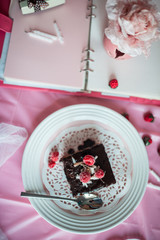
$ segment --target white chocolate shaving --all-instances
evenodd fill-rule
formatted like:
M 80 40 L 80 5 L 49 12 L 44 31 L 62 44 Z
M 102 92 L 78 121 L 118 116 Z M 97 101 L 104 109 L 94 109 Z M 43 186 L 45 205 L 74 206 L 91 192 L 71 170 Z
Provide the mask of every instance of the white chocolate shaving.
M 92 175 L 95 173 L 95 168 L 94 167 L 90 167 L 90 171 Z
M 90 184 L 93 182 L 91 181 L 90 181 L 86 183 L 81 182 L 83 183 L 81 184 L 87 188 L 89 183 Z
M 74 165 L 76 162 L 76 161 L 72 156 L 72 161 Z
M 98 180 L 100 178 L 95 177 L 97 176 L 93 176 L 92 175 L 91 180 Z
M 60 31 L 56 22 L 55 20 L 54 23 L 54 27 L 56 31 L 57 36 L 60 42 L 60 43 L 64 43 L 64 41 Z

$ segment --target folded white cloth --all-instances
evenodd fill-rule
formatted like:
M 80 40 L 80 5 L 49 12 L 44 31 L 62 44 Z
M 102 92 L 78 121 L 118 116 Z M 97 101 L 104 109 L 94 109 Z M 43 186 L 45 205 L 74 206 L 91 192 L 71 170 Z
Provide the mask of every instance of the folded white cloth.
M 12 125 L 4 123 L 0 123 L 0 168 L 6 161 L 6 160 L 10 158 L 24 142 L 28 136 L 28 134 L 25 128 Z

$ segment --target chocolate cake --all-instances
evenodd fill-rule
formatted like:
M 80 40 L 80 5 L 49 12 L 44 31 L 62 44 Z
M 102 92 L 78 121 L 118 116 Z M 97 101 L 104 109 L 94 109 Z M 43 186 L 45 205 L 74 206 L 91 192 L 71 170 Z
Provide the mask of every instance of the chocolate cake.
M 96 145 L 92 146 L 88 146 L 93 144 L 95 143 L 93 141 L 92 144 L 88 144 L 89 143 L 91 143 L 91 140 L 87 140 L 87 147 L 86 149 L 86 144 L 82 145 L 79 149 L 83 149 L 75 154 L 73 150 L 68 152 L 73 153 L 68 156 L 61 159 L 60 161 L 62 161 L 64 165 L 64 171 L 66 175 L 67 180 L 70 185 L 70 188 L 72 192 L 73 196 L 87 192 L 90 192 L 96 190 L 100 188 L 110 186 L 108 185 L 116 183 L 116 181 L 111 168 L 107 155 L 104 148 L 103 144 Z

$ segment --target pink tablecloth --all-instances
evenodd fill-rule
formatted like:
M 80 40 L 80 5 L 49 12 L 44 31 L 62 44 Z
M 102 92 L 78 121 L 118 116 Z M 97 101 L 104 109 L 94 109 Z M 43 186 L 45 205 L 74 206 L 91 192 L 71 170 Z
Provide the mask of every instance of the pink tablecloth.
M 138 238 L 136 239 L 156 240 L 160 240 L 160 222 L 159 218 L 160 214 L 160 191 L 149 188 L 148 187 L 139 206 L 129 218 L 118 226 L 112 229 L 102 233 L 85 235 L 78 235 L 60 230 L 46 222 L 34 209 L 28 200 L 20 197 L 20 192 L 24 190 L 22 181 L 21 170 L 22 157 L 26 142 L 17 151 L 0 169 L 0 228 L 9 240 L 26 240 L 30 239 L 39 240 L 47 240 L 51 239 L 62 240 L 79 240 L 83 239 L 88 240 L 100 240 L 123 239 Z M 5 88 L 1 87 L 0 90 L 0 122 L 8 123 L 26 128 L 29 134 L 30 135 L 39 123 L 50 114 L 59 109 L 73 104 L 88 103 L 97 104 L 108 107 L 120 113 L 128 112 L 129 116 L 129 119 L 139 132 L 141 136 L 144 134 L 148 134 L 152 137 L 153 143 L 146 147 L 148 152 L 150 168 L 153 168 L 160 176 L 160 157 L 158 154 L 157 149 L 160 143 L 160 110 L 159 106 L 142 105 L 124 101 L 101 99 L 73 96 L 48 92 L 41 92 L 30 90 L 25 90 Z M 144 113 L 150 111 L 151 111 L 155 117 L 154 123 L 145 122 L 143 118 Z M 160 184 L 150 174 L 149 180 L 156 185 Z M 0 239 L 2 239 L 2 233 L 0 230 Z

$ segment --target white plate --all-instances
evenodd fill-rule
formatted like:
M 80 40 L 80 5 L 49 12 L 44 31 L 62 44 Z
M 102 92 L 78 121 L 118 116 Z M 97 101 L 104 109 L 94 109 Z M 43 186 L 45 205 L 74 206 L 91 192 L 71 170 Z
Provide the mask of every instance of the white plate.
M 89 104 L 81 104 L 67 107 L 55 112 L 42 121 L 34 131 L 28 141 L 24 152 L 22 166 L 22 175 L 24 187 L 26 191 L 30 191 L 38 193 L 44 193 L 44 186 L 42 180 L 42 169 L 44 154 L 49 144 L 66 128 L 71 127 L 79 126 L 83 124 L 97 124 L 98 126 L 102 126 L 106 129 L 113 132 L 120 138 L 130 154 L 132 161 L 132 177 L 130 189 L 114 207 L 108 211 L 85 216 L 80 214 L 80 216 L 64 210 L 52 201 L 50 200 L 30 199 L 31 204 L 44 219 L 53 225 L 61 229 L 72 232 L 83 234 L 102 232 L 112 228 L 126 219 L 136 208 L 140 202 L 144 194 L 148 180 L 149 167 L 147 153 L 143 141 L 136 130 L 127 119 L 112 110 L 101 106 Z

